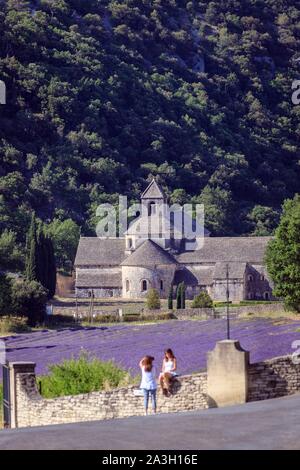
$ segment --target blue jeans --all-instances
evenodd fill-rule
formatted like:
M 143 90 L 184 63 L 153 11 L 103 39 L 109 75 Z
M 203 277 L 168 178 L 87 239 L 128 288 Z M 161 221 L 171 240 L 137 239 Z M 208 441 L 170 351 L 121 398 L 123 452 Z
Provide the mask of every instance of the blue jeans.
M 144 405 L 146 412 L 148 409 L 149 397 L 151 394 L 151 396 L 152 407 L 153 411 L 156 411 L 156 389 L 151 390 L 143 389 L 144 395 Z

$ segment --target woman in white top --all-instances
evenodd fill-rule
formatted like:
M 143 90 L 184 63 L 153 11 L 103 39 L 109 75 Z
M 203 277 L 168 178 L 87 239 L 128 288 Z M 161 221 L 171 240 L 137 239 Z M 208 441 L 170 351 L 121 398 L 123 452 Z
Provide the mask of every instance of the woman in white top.
M 141 383 L 140 388 L 143 389 L 144 395 L 144 400 L 145 414 L 148 415 L 148 410 L 149 396 L 151 396 L 152 407 L 153 413 L 156 413 L 156 393 L 157 387 L 155 369 L 153 366 L 154 357 L 150 356 L 146 356 L 140 361 L 139 365 L 141 369 L 142 373 L 142 379 Z
M 172 379 L 177 375 L 176 371 L 177 367 L 177 361 L 175 356 L 172 350 L 168 348 L 165 352 L 165 356 L 163 360 L 162 369 L 162 371 L 159 377 L 160 384 L 164 395 L 169 396 L 170 392 L 171 384 Z

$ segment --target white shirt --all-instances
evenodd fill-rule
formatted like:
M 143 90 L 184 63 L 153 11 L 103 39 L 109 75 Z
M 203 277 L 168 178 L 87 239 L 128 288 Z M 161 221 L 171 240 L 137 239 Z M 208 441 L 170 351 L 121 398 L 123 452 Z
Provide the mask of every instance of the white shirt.
M 144 365 L 141 370 L 142 370 L 142 379 L 141 383 L 140 388 L 148 390 L 153 390 L 157 389 L 156 376 L 155 370 L 154 366 L 150 372 L 145 371 Z
M 174 360 L 170 360 L 166 361 L 165 359 L 163 369 L 164 372 L 167 372 L 175 376 L 177 376 L 177 373 L 174 371 L 171 370 L 173 369 L 175 364 Z

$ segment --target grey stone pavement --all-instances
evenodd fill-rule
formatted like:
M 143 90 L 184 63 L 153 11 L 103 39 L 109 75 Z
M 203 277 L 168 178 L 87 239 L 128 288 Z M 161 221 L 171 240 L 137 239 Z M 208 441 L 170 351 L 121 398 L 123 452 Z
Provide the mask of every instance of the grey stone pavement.
M 292 450 L 300 449 L 300 394 L 294 396 L 217 409 L 213 409 L 195 412 L 155 415 L 157 416 L 140 417 L 64 425 L 60 425 L 12 430 L 0 430 L 0 450 L 11 449 L 64 449 L 77 450 L 81 449 L 106 450 L 162 450 L 245 449 L 288 449 Z

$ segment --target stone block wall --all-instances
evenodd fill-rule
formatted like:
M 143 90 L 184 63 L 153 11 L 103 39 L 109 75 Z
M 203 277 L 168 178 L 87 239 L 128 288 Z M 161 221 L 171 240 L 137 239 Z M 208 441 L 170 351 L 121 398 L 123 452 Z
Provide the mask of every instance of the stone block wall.
M 300 364 L 294 364 L 291 356 L 285 356 L 258 363 L 250 364 L 248 371 L 248 401 L 255 401 L 273 398 L 294 394 L 300 391 Z
M 226 307 L 202 308 L 190 308 L 186 307 L 188 308 L 176 310 L 178 309 L 174 309 L 173 311 L 167 310 L 156 310 L 148 311 L 144 308 L 143 312 L 145 315 L 150 314 L 150 315 L 157 314 L 164 312 L 168 312 L 173 313 L 176 318 L 181 319 L 186 319 L 194 317 L 221 318 L 226 316 Z M 268 313 L 279 313 L 284 311 L 284 305 L 280 301 L 275 303 L 265 304 L 255 304 L 247 306 L 234 306 L 230 305 L 229 310 L 230 316 L 233 317 L 242 315 L 246 315 L 252 312 L 253 316 Z
M 38 392 L 34 373 L 22 373 L 16 375 L 16 427 L 22 427 L 99 420 L 144 415 L 143 397 L 134 395 L 135 386 L 74 396 L 69 396 L 52 399 L 43 399 Z M 159 413 L 164 413 L 203 409 L 208 408 L 206 393 L 207 378 L 206 373 L 180 377 L 174 382 L 172 396 L 164 397 L 158 389 L 157 404 Z M 149 403 L 149 411 L 151 411 L 151 403 Z
M 11 422 L 13 427 L 23 427 L 109 419 L 143 415 L 143 397 L 133 395 L 136 385 L 107 391 L 95 392 L 82 395 L 61 397 L 53 399 L 43 399 L 38 392 L 34 370 L 34 364 L 20 363 L 12 363 L 13 368 L 11 377 L 15 377 L 13 388 L 13 418 Z M 245 382 L 248 386 L 246 393 L 247 401 L 254 401 L 284 396 L 300 392 L 300 365 L 293 362 L 291 356 L 285 356 L 259 363 L 249 364 L 241 374 L 246 375 Z M 173 384 L 173 394 L 169 397 L 164 397 L 159 389 L 157 400 L 159 413 L 165 413 L 205 409 L 211 406 L 215 406 L 208 394 L 208 380 L 206 372 L 178 377 Z

